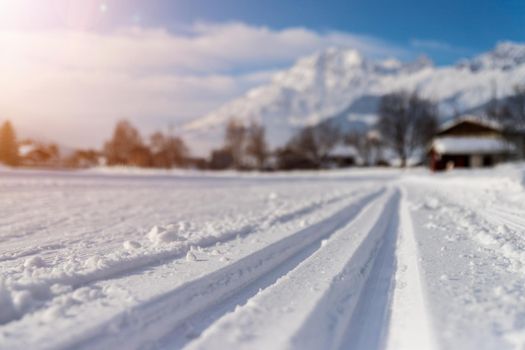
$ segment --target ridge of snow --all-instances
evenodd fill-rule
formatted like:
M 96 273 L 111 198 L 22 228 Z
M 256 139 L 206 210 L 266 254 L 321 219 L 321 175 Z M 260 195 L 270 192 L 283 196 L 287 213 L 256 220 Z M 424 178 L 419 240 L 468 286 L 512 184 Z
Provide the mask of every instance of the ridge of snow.
M 494 50 L 479 55 L 470 60 L 464 60 L 460 62 L 459 66 L 466 66 L 474 71 L 479 71 L 485 69 L 493 69 L 510 70 L 525 63 L 525 44 L 521 44 L 509 41 L 504 41 L 497 44 Z

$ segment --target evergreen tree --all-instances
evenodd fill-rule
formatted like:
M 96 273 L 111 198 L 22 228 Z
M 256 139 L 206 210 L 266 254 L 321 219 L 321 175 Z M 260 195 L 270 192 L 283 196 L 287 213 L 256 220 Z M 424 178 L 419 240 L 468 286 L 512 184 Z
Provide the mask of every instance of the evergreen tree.
M 9 121 L 6 121 L 0 129 L 0 162 L 11 166 L 15 166 L 19 165 L 18 145 L 16 139 L 16 135 L 14 129 Z

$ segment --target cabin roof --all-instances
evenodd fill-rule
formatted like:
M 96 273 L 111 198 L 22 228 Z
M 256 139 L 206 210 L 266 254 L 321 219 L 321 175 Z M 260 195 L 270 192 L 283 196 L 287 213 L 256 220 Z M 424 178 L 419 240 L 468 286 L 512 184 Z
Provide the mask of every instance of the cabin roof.
M 446 134 L 462 125 L 468 124 L 476 126 L 482 128 L 487 131 L 497 132 L 499 133 L 503 131 L 503 127 L 497 122 L 476 116 L 472 115 L 465 115 L 449 121 L 441 125 L 437 133 L 440 135 Z

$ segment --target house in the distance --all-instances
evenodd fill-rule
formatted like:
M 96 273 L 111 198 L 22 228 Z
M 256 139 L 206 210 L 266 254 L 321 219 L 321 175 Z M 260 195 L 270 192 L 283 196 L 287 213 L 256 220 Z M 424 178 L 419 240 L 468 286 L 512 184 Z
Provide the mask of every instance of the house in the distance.
M 455 168 L 468 168 L 492 166 L 502 161 L 510 159 L 515 151 L 515 147 L 505 139 L 503 130 L 498 124 L 472 116 L 464 116 L 442 126 L 433 141 L 429 150 L 429 157 L 430 167 L 433 171 L 437 171 Z
M 37 167 L 58 167 L 60 164 L 60 150 L 58 145 L 39 142 L 32 140 L 25 140 L 20 142 L 18 151 L 20 156 L 22 166 Z
M 359 161 L 359 157 L 356 148 L 350 145 L 342 144 L 337 144 L 334 148 L 330 150 L 324 162 L 323 167 L 330 168 L 339 168 L 350 167 L 356 165 Z

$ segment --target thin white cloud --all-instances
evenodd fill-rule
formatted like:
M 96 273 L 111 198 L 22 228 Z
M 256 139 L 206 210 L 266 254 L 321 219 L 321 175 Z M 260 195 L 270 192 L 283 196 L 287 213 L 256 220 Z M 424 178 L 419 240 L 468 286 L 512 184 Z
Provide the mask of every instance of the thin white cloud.
M 350 47 L 358 50 L 366 56 L 380 57 L 405 55 L 405 51 L 384 41 L 371 37 L 334 31 L 322 33 L 299 27 L 280 30 L 275 30 L 265 27 L 256 27 L 241 23 L 216 24 L 202 23 L 197 23 L 190 30 L 193 34 L 192 47 L 202 57 L 206 57 L 220 65 L 235 65 L 279 63 L 292 61 L 304 55 L 333 46 Z
M 75 146 L 98 146 L 111 132 L 112 126 L 117 119 L 128 118 L 150 131 L 165 126 L 170 122 L 175 124 L 203 115 L 254 86 L 268 81 L 277 67 L 291 63 L 301 56 L 332 46 L 353 47 L 371 57 L 404 55 L 405 51 L 375 38 L 339 32 L 321 33 L 303 28 L 276 30 L 239 23 L 214 24 L 197 22 L 182 34 L 171 33 L 163 29 L 128 28 L 109 33 L 100 33 L 84 31 L 0 31 L 0 87 L 1 91 L 0 118 L 9 118 L 30 133 Z
M 466 53 L 468 50 L 464 48 L 452 45 L 446 42 L 439 41 L 435 40 L 423 39 L 412 39 L 410 44 L 414 48 L 424 50 L 435 51 L 439 51 L 453 53 Z

